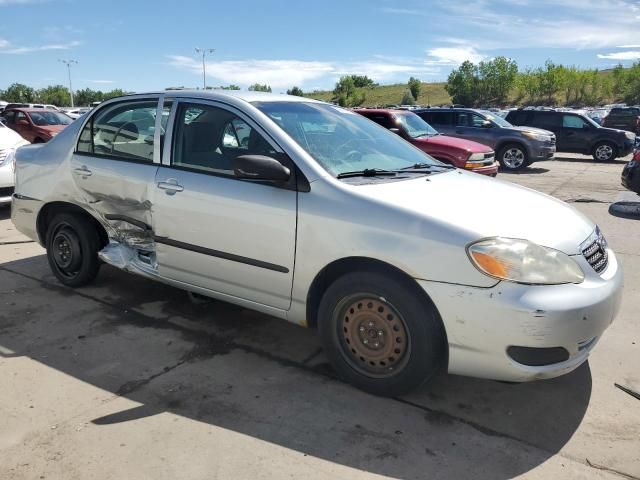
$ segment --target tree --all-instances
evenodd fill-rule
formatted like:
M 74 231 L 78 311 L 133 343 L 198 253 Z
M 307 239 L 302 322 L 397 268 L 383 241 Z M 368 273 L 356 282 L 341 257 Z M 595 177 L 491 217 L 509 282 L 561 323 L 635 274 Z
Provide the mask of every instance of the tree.
M 250 86 L 248 89 L 249 91 L 268 92 L 272 92 L 272 90 L 270 86 L 266 84 L 262 85 L 262 84 L 255 83 L 255 84 Z
M 350 75 L 354 82 L 354 86 L 357 88 L 371 88 L 377 86 L 378 84 L 376 83 L 371 79 L 365 75 Z
M 240 86 L 233 84 L 231 84 L 227 86 L 220 86 L 219 88 L 223 90 L 241 90 Z
M 338 103 L 340 106 L 349 107 L 359 106 L 363 103 L 366 97 L 365 93 L 357 88 L 353 75 L 342 76 L 336 85 L 333 91 L 334 96 L 333 101 Z
M 296 86 L 295 86 L 285 92 L 289 95 L 298 96 L 303 97 L 304 95 L 302 89 Z
M 421 88 L 422 85 L 420 80 L 416 78 L 412 77 L 411 76 L 408 82 L 408 87 L 412 96 L 413 96 L 414 100 L 418 100 L 420 94 Z
M 56 85 L 43 88 L 37 91 L 37 98 L 39 102 L 47 104 L 52 104 L 58 106 L 69 106 L 71 102 L 70 101 L 70 96 L 69 92 L 67 88 L 61 85 Z
M 401 105 L 413 105 L 416 103 L 414 97 L 409 89 L 407 89 L 404 93 L 404 94 L 401 100 Z
M 12 83 L 4 92 L 4 100 L 11 103 L 32 103 L 36 102 L 36 93 L 34 89 L 23 84 L 17 83 Z
M 477 95 L 476 104 L 482 104 L 503 105 L 507 103 L 508 96 L 514 86 L 518 71 L 517 63 L 514 61 L 503 56 L 499 56 L 492 60 L 488 61 L 481 61 L 477 68 Z
M 475 105 L 477 98 L 477 86 L 478 80 L 476 74 L 476 68 L 474 64 L 467 60 L 462 63 L 458 69 L 454 69 L 449 75 L 445 89 L 452 98 L 453 103 L 467 106 L 471 106 Z

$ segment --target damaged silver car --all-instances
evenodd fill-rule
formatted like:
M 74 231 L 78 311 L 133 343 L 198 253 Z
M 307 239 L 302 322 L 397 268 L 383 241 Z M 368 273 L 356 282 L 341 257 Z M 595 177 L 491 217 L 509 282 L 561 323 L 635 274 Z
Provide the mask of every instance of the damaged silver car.
M 16 154 L 16 189 L 11 217 L 17 228 L 46 247 L 49 263 L 60 283 L 77 288 L 92 281 L 103 263 L 196 293 L 227 301 L 318 330 L 330 361 L 341 376 L 366 391 L 396 396 L 423 383 L 439 371 L 516 382 L 554 377 L 571 371 L 583 363 L 617 313 L 622 291 L 622 270 L 597 225 L 563 202 L 513 184 L 468 173 L 440 163 L 387 130 L 350 111 L 305 98 L 249 92 L 209 91 L 179 91 L 125 96 L 105 102 L 44 145 L 22 147 Z

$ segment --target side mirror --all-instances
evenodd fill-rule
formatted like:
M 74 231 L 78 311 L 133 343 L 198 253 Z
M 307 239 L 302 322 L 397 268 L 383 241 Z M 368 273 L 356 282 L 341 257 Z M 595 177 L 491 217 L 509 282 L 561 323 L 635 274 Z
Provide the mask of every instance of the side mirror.
M 289 169 L 273 158 L 261 155 L 243 155 L 236 157 L 233 161 L 233 167 L 235 175 L 240 178 L 259 180 L 264 180 L 278 182 L 285 182 L 289 180 L 291 173 Z
M 493 124 L 488 120 L 484 120 L 482 123 L 482 128 L 492 128 L 493 126 Z

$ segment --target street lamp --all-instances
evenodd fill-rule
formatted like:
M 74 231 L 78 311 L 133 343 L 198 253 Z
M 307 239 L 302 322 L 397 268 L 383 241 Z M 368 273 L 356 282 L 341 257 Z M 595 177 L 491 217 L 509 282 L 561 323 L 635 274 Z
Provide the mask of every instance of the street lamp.
M 68 71 L 69 87 L 71 102 L 71 107 L 74 107 L 74 101 L 72 85 L 71 78 L 71 64 L 77 64 L 79 63 L 75 60 L 71 59 L 68 60 L 61 59 L 57 60 L 67 65 Z
M 206 89 L 206 71 L 205 56 L 214 52 L 216 50 L 212 48 L 197 48 L 196 46 L 195 50 L 197 53 L 201 53 L 202 55 L 203 78 L 203 89 Z

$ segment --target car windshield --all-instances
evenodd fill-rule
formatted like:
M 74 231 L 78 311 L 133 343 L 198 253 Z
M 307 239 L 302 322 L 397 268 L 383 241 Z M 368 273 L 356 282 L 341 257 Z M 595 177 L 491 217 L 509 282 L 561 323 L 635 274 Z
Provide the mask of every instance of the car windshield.
M 30 112 L 29 115 L 33 123 L 38 126 L 63 125 L 69 125 L 74 120 L 67 116 L 59 112 L 51 111 L 43 111 L 41 112 Z
M 513 125 L 506 120 L 500 116 L 489 111 L 480 111 L 485 118 L 490 121 L 501 127 L 508 128 L 513 127 Z
M 594 120 L 589 116 L 587 115 L 579 115 L 579 117 L 589 124 L 597 128 L 601 128 L 601 126 Z
M 441 163 L 410 144 L 397 135 L 356 113 L 329 104 L 305 102 L 279 102 L 256 102 L 252 104 L 267 115 L 277 124 L 324 168 L 335 176 L 347 172 L 381 169 L 386 170 L 395 170 L 410 167 L 417 164 L 442 165 Z
M 420 117 L 412 112 L 395 113 L 395 115 L 398 119 L 409 136 L 413 138 L 419 138 L 421 137 L 437 135 L 439 133 Z

